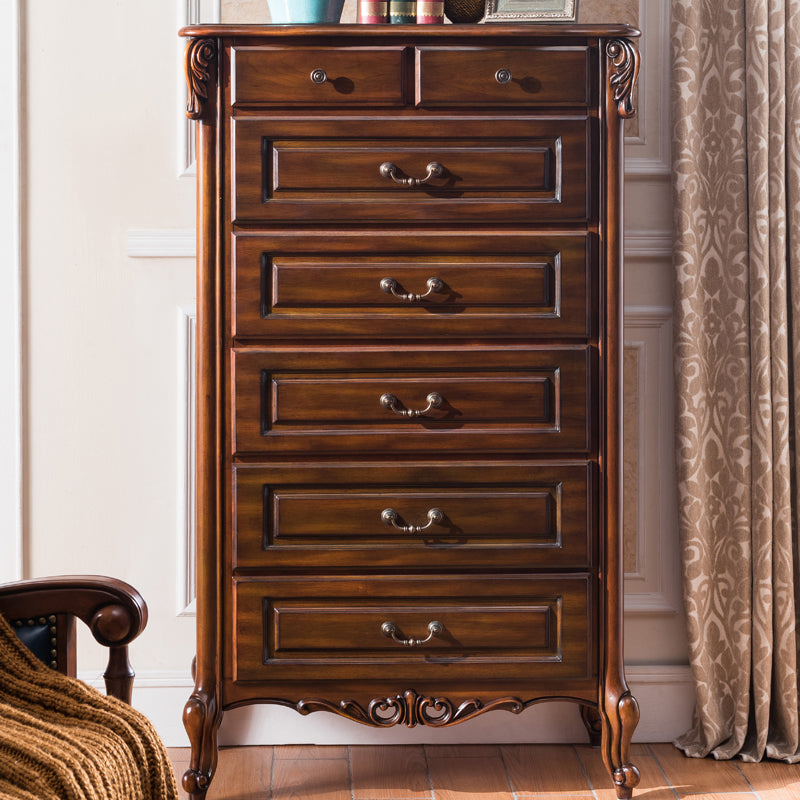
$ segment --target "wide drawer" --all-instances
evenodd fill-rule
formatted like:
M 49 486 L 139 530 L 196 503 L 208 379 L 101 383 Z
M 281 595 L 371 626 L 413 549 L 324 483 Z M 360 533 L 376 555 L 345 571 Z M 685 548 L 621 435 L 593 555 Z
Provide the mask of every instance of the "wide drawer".
M 234 106 L 296 106 L 300 105 L 395 106 L 404 104 L 403 62 L 406 50 L 401 47 L 302 48 L 234 47 L 231 51 L 231 101 Z
M 279 236 L 236 234 L 234 248 L 234 335 L 244 337 L 359 336 L 372 338 L 423 337 L 438 341 L 455 336 L 586 337 L 589 333 L 591 241 L 590 236 L 509 234 L 485 236 L 436 235 L 407 233 L 401 236 L 371 233 L 354 234 L 309 232 Z
M 462 577 L 434 574 L 419 576 L 308 577 L 286 576 L 236 581 L 234 588 L 235 620 L 234 680 L 356 679 L 379 675 L 383 669 L 391 669 L 392 683 L 406 679 L 582 678 L 591 674 L 590 656 L 594 646 L 590 625 L 592 578 L 587 574 L 548 577 L 467 575 Z M 423 644 L 409 646 L 395 641 L 427 638 L 432 622 L 440 623 L 442 631 Z M 394 626 L 395 639 L 384 632 L 386 623 Z
M 585 221 L 589 212 L 589 121 L 586 117 L 547 120 L 518 118 L 500 120 L 461 119 L 431 120 L 423 117 L 398 120 L 316 120 L 311 137 L 307 122 L 289 119 L 233 119 L 234 161 L 234 221 L 263 220 L 298 221 L 314 219 L 332 221 L 500 221 Z
M 556 348 L 515 346 L 460 348 L 409 346 L 402 349 L 373 347 L 356 350 L 333 347 L 316 347 L 299 350 L 276 346 L 268 349 L 244 348 L 233 350 L 234 440 L 235 453 L 296 452 L 423 452 L 427 454 L 480 451 L 527 452 L 539 451 L 582 452 L 589 450 L 590 348 L 583 346 Z
M 416 105 L 424 107 L 459 106 L 464 105 L 528 106 L 543 105 L 552 106 L 583 105 L 589 103 L 589 49 L 585 47 L 486 48 L 480 47 L 417 47 L 416 52 Z
M 238 569 L 327 568 L 338 567 L 391 568 L 535 567 L 588 568 L 594 520 L 592 510 L 592 466 L 586 463 L 497 463 L 459 467 L 439 463 L 415 465 L 381 463 L 362 466 L 343 464 L 243 466 L 233 468 L 233 493 L 234 567 Z

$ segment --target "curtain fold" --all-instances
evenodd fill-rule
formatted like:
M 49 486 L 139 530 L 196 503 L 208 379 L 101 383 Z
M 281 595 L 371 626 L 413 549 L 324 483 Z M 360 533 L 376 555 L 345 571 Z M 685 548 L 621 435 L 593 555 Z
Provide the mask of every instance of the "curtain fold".
M 800 108 L 800 0 L 672 0 L 674 223 L 678 497 L 684 595 L 697 703 L 692 728 L 675 743 L 689 756 L 759 760 L 765 756 L 800 762 L 800 726 L 797 667 L 800 584 L 798 534 L 798 476 L 800 385 Z

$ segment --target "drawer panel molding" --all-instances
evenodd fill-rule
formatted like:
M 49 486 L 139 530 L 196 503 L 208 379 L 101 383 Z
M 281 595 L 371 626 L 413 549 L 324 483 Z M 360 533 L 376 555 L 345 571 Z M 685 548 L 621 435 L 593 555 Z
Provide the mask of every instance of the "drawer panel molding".
M 263 569 L 349 567 L 369 568 L 403 566 L 463 568 L 483 566 L 588 568 L 591 557 L 589 546 L 595 526 L 590 512 L 594 489 L 590 463 L 548 463 L 465 467 L 433 465 L 376 464 L 366 468 L 339 466 L 335 471 L 307 465 L 239 466 L 234 469 L 234 518 L 235 540 L 234 566 L 239 569 Z
M 306 451 L 339 453 L 367 450 L 373 452 L 425 451 L 431 454 L 464 449 L 586 452 L 590 445 L 590 348 L 578 346 L 571 348 L 470 348 L 459 351 L 442 348 L 429 352 L 372 349 L 357 353 L 335 350 L 303 351 L 241 348 L 234 351 L 234 440 L 237 453 Z
M 445 120 L 384 120 L 320 122 L 312 139 L 302 123 L 291 119 L 238 118 L 233 121 L 234 193 L 233 221 L 237 222 L 262 221 L 410 221 L 553 222 L 585 222 L 592 211 L 589 162 L 590 120 L 584 117 L 559 119 Z M 442 172 L 420 182 L 430 173 L 430 164 L 441 164 Z M 396 181 L 383 165 L 393 164 Z
M 255 680 L 269 673 L 280 679 L 301 681 L 322 668 L 331 677 L 365 678 L 374 668 L 392 667 L 397 675 L 426 679 L 466 672 L 473 677 L 582 678 L 589 674 L 589 654 L 594 646 L 589 627 L 590 592 L 594 581 L 589 574 L 549 577 L 472 575 L 464 578 L 439 574 L 420 576 L 366 576 L 358 578 L 272 577 L 236 581 L 236 680 Z M 396 625 L 400 638 L 420 640 L 420 644 L 402 645 L 384 632 L 385 623 Z M 433 622 L 441 623 L 441 630 L 432 636 L 428 626 Z
M 594 241 L 589 235 L 509 235 L 503 238 L 503 252 L 478 253 L 469 251 L 463 237 L 454 234 L 447 240 L 452 252 L 440 254 L 444 238 L 420 235 L 415 251 L 397 255 L 398 246 L 410 249 L 407 240 L 390 236 L 364 241 L 364 237 L 325 237 L 312 256 L 308 251 L 318 237 L 312 233 L 292 239 L 243 234 L 234 236 L 234 334 L 241 337 L 338 335 L 377 338 L 408 336 L 443 337 L 461 335 L 507 336 L 510 328 L 520 336 L 561 337 L 586 337 L 590 331 L 590 267 Z M 429 240 L 430 252 L 423 252 Z

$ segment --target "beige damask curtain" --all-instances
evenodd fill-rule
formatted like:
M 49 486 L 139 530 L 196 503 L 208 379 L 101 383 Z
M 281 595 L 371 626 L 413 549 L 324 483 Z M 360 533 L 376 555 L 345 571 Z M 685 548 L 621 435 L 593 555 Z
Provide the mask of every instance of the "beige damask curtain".
M 673 158 L 675 175 L 677 443 L 679 506 L 684 592 L 697 703 L 693 728 L 676 743 L 690 756 L 800 759 L 800 729 L 798 701 L 798 476 L 800 388 L 800 0 L 673 0 Z

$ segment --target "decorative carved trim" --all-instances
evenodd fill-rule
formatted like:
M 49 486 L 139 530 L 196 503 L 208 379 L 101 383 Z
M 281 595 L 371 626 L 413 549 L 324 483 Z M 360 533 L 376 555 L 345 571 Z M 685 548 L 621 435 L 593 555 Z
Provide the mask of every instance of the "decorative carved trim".
M 202 117 L 204 109 L 204 104 L 208 97 L 208 83 L 210 79 L 209 65 L 216 57 L 216 42 L 212 39 L 191 39 L 186 48 L 184 66 L 189 96 L 186 113 L 187 117 L 196 120 Z
M 401 724 L 411 728 L 420 725 L 438 728 L 445 727 L 469 720 L 490 711 L 502 709 L 518 714 L 529 705 L 517 698 L 505 697 L 484 704 L 475 699 L 466 700 L 457 707 L 447 698 L 421 696 L 411 689 L 391 697 L 373 699 L 366 709 L 353 700 L 346 700 L 336 703 L 314 698 L 301 700 L 295 705 L 296 710 L 303 715 L 322 710 L 330 711 L 365 725 L 386 728 Z
M 606 55 L 610 62 L 609 81 L 617 107 L 619 116 L 624 119 L 634 116 L 636 112 L 632 99 L 632 94 L 639 73 L 640 59 L 638 50 L 629 39 L 613 39 L 606 44 Z

